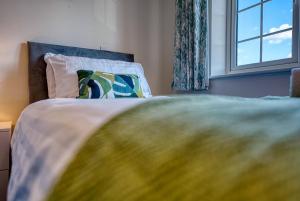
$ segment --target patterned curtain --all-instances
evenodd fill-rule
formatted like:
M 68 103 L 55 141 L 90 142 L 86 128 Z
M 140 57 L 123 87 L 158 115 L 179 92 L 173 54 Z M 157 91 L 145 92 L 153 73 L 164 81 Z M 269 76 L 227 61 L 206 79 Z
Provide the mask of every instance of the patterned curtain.
M 208 89 L 208 0 L 176 0 L 176 24 L 175 47 L 174 75 L 173 86 L 173 90 L 186 91 L 194 91 Z

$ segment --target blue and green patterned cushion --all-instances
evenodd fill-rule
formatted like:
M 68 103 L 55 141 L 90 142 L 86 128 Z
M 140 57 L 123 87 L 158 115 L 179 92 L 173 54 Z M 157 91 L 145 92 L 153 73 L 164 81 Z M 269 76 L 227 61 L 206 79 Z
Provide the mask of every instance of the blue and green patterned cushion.
M 84 99 L 102 99 L 125 98 L 142 98 L 144 97 L 141 86 L 139 76 L 132 74 L 115 74 L 103 72 L 98 72 L 84 70 L 77 71 L 79 82 L 79 98 Z

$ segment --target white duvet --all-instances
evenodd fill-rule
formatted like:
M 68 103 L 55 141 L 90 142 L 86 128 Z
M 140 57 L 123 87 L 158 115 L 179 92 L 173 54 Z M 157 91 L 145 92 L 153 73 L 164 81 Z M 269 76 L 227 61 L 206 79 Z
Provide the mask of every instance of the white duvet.
M 52 99 L 49 99 L 32 104 L 25 109 L 18 120 L 11 143 L 12 147 L 12 169 L 8 195 L 8 201 L 43 201 L 61 174 L 82 144 L 92 135 L 94 131 L 114 116 L 134 106 L 146 101 L 146 99 L 126 99 L 100 100 L 53 99 Z

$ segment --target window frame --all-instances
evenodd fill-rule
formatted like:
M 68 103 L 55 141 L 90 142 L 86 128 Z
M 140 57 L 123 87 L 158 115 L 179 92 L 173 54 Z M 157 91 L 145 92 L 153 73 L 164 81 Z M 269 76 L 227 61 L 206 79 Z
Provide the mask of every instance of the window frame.
M 260 63 L 256 63 L 237 66 L 237 44 L 238 46 L 237 37 L 237 0 L 227 0 L 227 10 L 226 41 L 227 39 L 226 48 L 226 74 L 231 74 L 252 72 L 267 71 L 286 69 L 300 66 L 300 55 L 299 24 L 299 0 L 293 0 L 293 27 L 289 29 L 293 29 L 292 34 L 292 58 L 288 58 L 284 59 L 268 61 L 264 62 L 262 60 L 263 43 L 264 42 L 260 41 Z M 290 30 L 288 29 L 283 30 L 276 32 L 267 34 L 263 34 L 263 4 L 268 2 L 272 0 L 260 0 L 260 2 L 256 4 L 250 6 L 244 9 L 250 9 L 255 7 L 261 5 L 261 9 L 260 26 L 261 32 L 259 36 L 247 39 L 248 40 L 261 39 L 265 36 L 273 35 L 274 33 L 278 33 Z

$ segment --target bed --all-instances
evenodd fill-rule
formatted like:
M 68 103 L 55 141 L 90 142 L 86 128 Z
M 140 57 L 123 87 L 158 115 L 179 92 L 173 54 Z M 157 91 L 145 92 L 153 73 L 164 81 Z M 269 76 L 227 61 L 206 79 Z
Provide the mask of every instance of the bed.
M 22 113 L 16 126 L 12 140 L 12 170 L 7 201 L 21 201 L 93 200 L 124 200 L 128 201 L 139 200 L 185 200 L 220 200 L 224 201 L 253 200 L 299 200 L 300 177 L 299 160 L 300 148 L 300 99 L 285 97 L 267 97 L 259 99 L 250 99 L 234 97 L 210 96 L 206 95 L 194 96 L 112 99 L 114 100 L 83 100 L 68 98 L 47 99 L 47 83 L 45 79 L 45 66 L 42 55 L 49 52 L 71 55 L 133 62 L 133 55 L 35 43 L 29 43 L 30 62 L 29 69 L 30 104 Z

